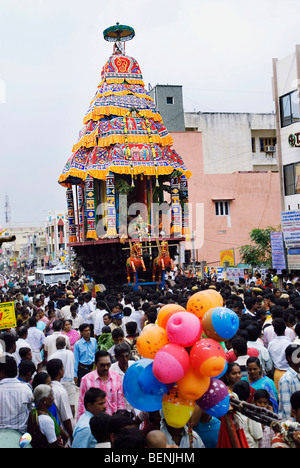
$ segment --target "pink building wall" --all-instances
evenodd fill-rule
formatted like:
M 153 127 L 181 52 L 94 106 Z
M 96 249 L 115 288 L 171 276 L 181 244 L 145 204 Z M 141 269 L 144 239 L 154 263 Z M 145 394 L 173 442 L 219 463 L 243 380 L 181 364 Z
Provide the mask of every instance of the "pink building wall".
M 230 174 L 204 174 L 203 165 L 202 134 L 198 132 L 171 133 L 174 141 L 173 148 L 181 155 L 187 168 L 194 174 L 189 180 L 189 200 L 193 207 L 192 220 L 192 227 L 196 235 L 195 245 L 197 261 L 205 260 L 207 264 L 220 262 L 220 252 L 234 247 L 236 264 L 240 262 L 239 247 L 250 243 L 249 234 L 253 228 L 265 228 L 269 226 L 278 226 L 281 222 L 280 193 L 279 174 L 270 172 L 237 172 Z M 230 200 L 230 219 L 226 216 L 215 216 L 215 200 L 226 200 Z M 198 216 L 196 216 L 196 203 L 204 204 L 204 210 L 198 209 Z M 202 248 L 202 237 L 204 240 Z M 200 223 L 199 216 L 202 218 Z

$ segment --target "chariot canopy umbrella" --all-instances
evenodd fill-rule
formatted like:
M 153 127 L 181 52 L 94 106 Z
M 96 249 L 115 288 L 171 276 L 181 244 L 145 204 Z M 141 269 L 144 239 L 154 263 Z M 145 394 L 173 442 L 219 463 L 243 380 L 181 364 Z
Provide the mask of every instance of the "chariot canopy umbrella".
M 115 44 L 114 49 L 114 53 L 125 53 L 125 46 L 124 42 L 128 41 L 134 38 L 135 32 L 133 28 L 125 25 L 121 25 L 117 22 L 115 26 L 112 26 L 104 30 L 103 35 L 105 40 L 109 42 L 114 42 Z
M 103 33 L 104 39 L 109 42 L 116 42 L 127 41 L 131 40 L 135 36 L 135 32 L 133 28 L 129 26 L 123 25 L 121 25 L 117 22 L 115 26 L 112 26 L 104 30 Z

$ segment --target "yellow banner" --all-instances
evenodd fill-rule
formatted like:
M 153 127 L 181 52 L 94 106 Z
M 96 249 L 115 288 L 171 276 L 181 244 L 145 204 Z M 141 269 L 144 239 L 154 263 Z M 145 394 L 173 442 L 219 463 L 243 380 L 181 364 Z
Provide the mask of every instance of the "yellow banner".
M 224 266 L 224 262 L 229 262 L 229 266 L 233 266 L 235 265 L 234 248 L 230 249 L 224 250 L 220 252 L 220 263 L 222 267 Z
M 0 329 L 4 329 L 16 327 L 16 318 L 15 311 L 14 302 L 8 302 L 4 303 L 0 303 Z

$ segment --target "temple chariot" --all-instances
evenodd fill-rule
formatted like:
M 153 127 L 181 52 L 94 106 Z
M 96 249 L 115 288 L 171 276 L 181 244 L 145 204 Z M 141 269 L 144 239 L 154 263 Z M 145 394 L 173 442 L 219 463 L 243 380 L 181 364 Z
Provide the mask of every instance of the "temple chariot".
M 135 36 L 134 28 L 118 24 L 103 31 L 104 39 L 113 43 L 113 51 L 102 69 L 100 82 L 83 119 L 83 127 L 58 180 L 59 184 L 66 189 L 66 194 L 69 228 L 69 245 L 76 252 L 76 260 L 97 283 L 113 285 L 148 283 L 163 284 L 165 272 L 173 267 L 174 258 L 179 254 L 178 245 L 189 236 L 188 180 L 191 176 L 181 157 L 172 146 L 173 141 L 152 98 L 146 90 L 138 61 L 125 53 L 125 43 Z

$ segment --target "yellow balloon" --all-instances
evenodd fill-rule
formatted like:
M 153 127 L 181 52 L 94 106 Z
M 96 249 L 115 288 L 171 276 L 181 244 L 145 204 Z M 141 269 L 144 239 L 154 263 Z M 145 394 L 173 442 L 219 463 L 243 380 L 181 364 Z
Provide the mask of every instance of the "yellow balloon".
M 189 420 L 193 413 L 195 406 L 195 401 L 193 400 L 183 398 L 180 394 L 176 385 L 169 392 L 163 395 L 162 402 L 162 407 L 165 421 L 168 425 L 175 428 L 180 428 L 185 426 Z
M 206 290 L 200 291 L 192 295 L 188 301 L 186 309 L 190 312 L 193 313 L 201 320 L 207 311 L 215 307 L 219 307 L 223 306 L 223 299 L 220 293 L 213 289 L 208 289 Z

